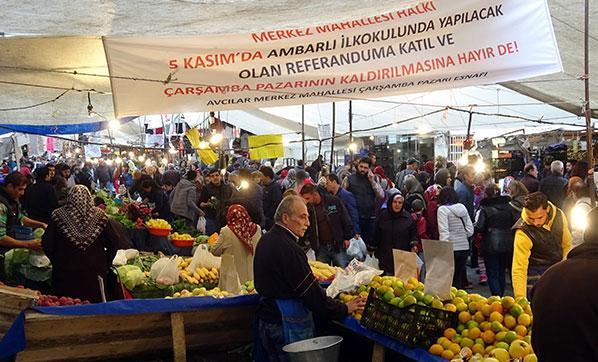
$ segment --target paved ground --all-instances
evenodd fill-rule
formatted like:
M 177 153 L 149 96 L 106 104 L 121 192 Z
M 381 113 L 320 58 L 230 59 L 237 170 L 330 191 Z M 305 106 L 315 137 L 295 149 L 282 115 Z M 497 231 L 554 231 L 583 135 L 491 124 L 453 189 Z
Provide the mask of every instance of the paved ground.
M 486 297 L 491 296 L 490 290 L 486 282 L 485 285 L 480 285 L 479 281 L 480 279 L 477 273 L 477 269 L 473 269 L 468 266 L 467 269 L 468 278 L 469 282 L 475 286 L 472 290 L 468 290 L 468 292 L 473 293 L 477 293 Z M 505 295 L 513 296 L 513 291 L 510 276 L 510 271 L 507 271 Z

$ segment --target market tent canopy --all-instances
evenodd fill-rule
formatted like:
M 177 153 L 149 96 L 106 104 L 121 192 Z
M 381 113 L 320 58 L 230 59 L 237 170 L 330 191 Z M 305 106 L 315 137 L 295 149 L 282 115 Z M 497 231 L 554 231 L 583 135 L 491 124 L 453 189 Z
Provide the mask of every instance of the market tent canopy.
M 39 4 L 10 1 L 6 4 L 0 30 L 9 35 L 39 35 L 34 38 L 7 37 L 0 40 L 0 61 L 5 68 L 0 69 L 0 89 L 3 95 L 0 108 L 21 108 L 44 102 L 49 102 L 39 107 L 0 112 L 0 124 L 57 125 L 71 124 L 75 125 L 100 123 L 114 118 L 110 82 L 101 38 L 87 34 L 110 35 L 185 35 L 235 33 L 304 26 L 330 22 L 329 14 L 334 14 L 337 21 L 363 17 L 367 14 L 378 14 L 397 7 L 396 1 L 383 1 L 363 3 L 351 0 L 341 3 L 332 3 L 325 1 L 313 1 L 308 4 L 286 1 L 259 3 L 239 1 L 194 4 L 186 2 L 153 4 L 119 1 L 101 4 L 95 1 L 82 1 L 77 6 L 85 9 L 94 16 L 81 18 L 79 11 L 65 12 L 71 5 L 64 0 L 45 4 L 43 14 L 38 14 Z M 580 98 L 583 94 L 583 82 L 571 79 L 583 73 L 583 50 L 581 46 L 582 1 L 548 0 L 563 62 L 565 73 L 519 82 L 508 82 L 507 87 L 529 94 L 537 99 L 579 114 L 581 110 Z M 87 112 L 87 91 L 90 92 L 94 113 L 90 119 Z M 75 70 L 80 73 L 91 73 L 99 76 L 90 76 L 67 74 Z M 591 94 L 598 92 L 598 82 L 592 82 Z M 539 118 L 544 115 L 544 110 L 532 113 L 532 118 Z M 598 35 L 591 34 L 591 45 L 598 43 Z M 399 6 L 413 5 L 418 1 L 404 1 Z M 54 70 L 52 73 L 31 71 L 26 69 Z M 462 124 L 448 120 L 450 126 Z M 177 19 L 166 25 L 167 19 Z M 595 49 L 590 57 L 598 56 Z M 145 14 L 140 22 L 138 14 Z M 595 63 L 592 70 L 598 71 Z M 442 105 L 456 105 L 451 102 Z M 64 95 L 54 101 L 64 91 Z

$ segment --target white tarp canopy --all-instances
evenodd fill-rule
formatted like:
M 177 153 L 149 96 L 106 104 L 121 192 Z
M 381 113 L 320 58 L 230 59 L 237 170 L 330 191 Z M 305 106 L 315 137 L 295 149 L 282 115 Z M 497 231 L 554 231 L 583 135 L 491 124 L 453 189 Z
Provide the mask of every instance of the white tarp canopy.
M 8 0 L 3 3 L 3 11 L 0 17 L 0 31 L 6 35 L 0 42 L 0 124 L 59 125 L 105 122 L 114 118 L 110 81 L 101 35 L 169 36 L 236 33 L 300 27 L 358 18 L 416 4 L 419 1 L 355 1 L 333 2 L 317 0 L 308 2 L 280 1 L 263 2 L 246 0 L 165 2 L 157 3 L 119 0 L 115 1 L 78 1 L 76 7 L 64 0 L 45 2 Z M 507 114 L 558 123 L 563 122 L 583 125 L 583 121 L 572 114 L 560 111 L 555 106 L 580 115 L 584 84 L 577 79 L 583 72 L 582 24 L 583 0 L 548 0 L 565 73 L 504 84 L 509 88 L 531 95 L 535 100 L 499 86 L 484 86 L 366 101 L 354 101 L 354 129 L 363 129 L 424 114 L 445 106 L 460 106 L 463 110 L 477 104 L 473 109 L 482 112 Z M 259 110 L 222 112 L 222 119 L 255 133 L 289 133 L 300 131 L 300 106 Z M 465 131 L 467 114 L 449 110 L 417 121 L 396 126 L 398 132 L 417 132 L 423 129 Z M 525 120 L 500 117 L 474 116 L 474 130 L 495 132 L 498 127 L 507 130 L 540 125 Z M 330 104 L 306 105 L 306 119 L 308 137 L 317 134 L 317 124 L 330 123 Z M 340 102 L 337 106 L 337 132 L 347 132 L 346 112 L 347 102 Z M 593 26 L 590 36 L 591 60 L 597 57 L 598 33 Z M 89 90 L 95 114 L 89 119 L 87 110 Z M 598 83 L 591 78 L 591 95 L 598 94 Z M 598 66 L 594 61 L 590 74 L 598 74 Z M 91 74 L 95 76 L 73 75 L 73 71 Z M 594 6 L 591 16 L 595 19 L 598 11 Z M 389 127 L 371 133 L 386 133 Z M 529 105 L 544 101 L 552 104 Z M 39 107 L 29 107 L 44 102 Z

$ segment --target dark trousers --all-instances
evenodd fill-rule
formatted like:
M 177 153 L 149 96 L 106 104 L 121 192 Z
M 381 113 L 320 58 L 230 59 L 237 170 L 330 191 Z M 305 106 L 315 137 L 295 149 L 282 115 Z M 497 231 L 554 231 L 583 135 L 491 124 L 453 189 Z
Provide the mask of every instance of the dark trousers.
M 283 328 L 281 324 L 274 324 L 263 321 L 258 318 L 257 322 L 258 326 L 259 341 L 261 344 L 262 350 L 267 355 L 269 362 L 285 362 L 289 361 L 288 354 L 282 351 L 282 347 L 285 345 L 284 338 Z
M 464 280 L 466 280 L 466 263 L 469 252 L 467 249 L 463 251 L 454 251 L 454 267 L 453 286 L 459 289 L 463 289 L 464 285 Z
M 484 259 L 488 281 L 489 288 L 492 295 L 503 296 L 505 291 L 506 277 L 505 279 L 507 260 L 507 255 L 503 253 L 502 254 L 484 255 Z
M 360 216 L 359 221 L 361 234 L 361 237 L 367 245 L 372 245 L 373 237 L 375 226 L 375 218 L 361 218 Z

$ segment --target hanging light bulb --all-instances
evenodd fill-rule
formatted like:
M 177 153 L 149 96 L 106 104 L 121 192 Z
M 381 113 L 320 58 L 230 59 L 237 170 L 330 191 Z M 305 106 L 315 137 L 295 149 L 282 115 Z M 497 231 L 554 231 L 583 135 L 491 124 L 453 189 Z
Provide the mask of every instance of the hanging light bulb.
M 474 168 L 475 172 L 477 173 L 481 173 L 485 171 L 486 167 L 486 166 L 483 160 L 481 158 L 475 163 Z
M 199 148 L 202 149 L 210 148 L 209 147 L 209 143 L 204 141 L 201 141 L 199 144 Z
M 373 135 L 368 138 L 372 141 L 374 140 L 374 136 Z
M 248 181 L 244 180 L 243 179 L 240 183 L 240 189 L 246 189 L 250 186 L 249 185 Z
M 210 141 L 210 143 L 213 144 L 219 144 L 223 139 L 223 135 L 220 133 L 215 133 L 211 136 Z
M 356 152 L 358 147 L 356 143 L 355 142 L 351 142 L 353 143 L 350 143 L 348 147 L 350 151 L 354 153 Z

